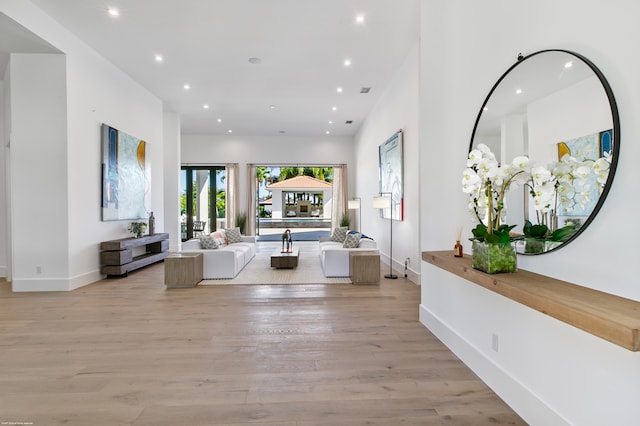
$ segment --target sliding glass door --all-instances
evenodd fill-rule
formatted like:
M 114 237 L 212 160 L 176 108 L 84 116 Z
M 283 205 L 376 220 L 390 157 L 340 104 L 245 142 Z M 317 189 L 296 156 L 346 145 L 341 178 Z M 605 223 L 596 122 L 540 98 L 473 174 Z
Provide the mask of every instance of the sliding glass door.
M 182 166 L 180 177 L 181 240 L 183 241 L 213 232 L 219 227 L 225 227 L 225 186 L 224 182 L 226 177 L 225 168 L 218 166 Z

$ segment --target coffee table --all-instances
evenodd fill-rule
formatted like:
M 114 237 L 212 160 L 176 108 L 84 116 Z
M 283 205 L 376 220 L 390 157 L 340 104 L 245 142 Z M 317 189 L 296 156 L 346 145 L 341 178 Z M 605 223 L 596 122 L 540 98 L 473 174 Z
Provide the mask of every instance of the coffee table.
M 271 268 L 296 268 L 298 264 L 299 252 L 299 248 L 295 247 L 291 249 L 291 252 L 281 252 L 281 249 L 278 249 L 271 254 Z

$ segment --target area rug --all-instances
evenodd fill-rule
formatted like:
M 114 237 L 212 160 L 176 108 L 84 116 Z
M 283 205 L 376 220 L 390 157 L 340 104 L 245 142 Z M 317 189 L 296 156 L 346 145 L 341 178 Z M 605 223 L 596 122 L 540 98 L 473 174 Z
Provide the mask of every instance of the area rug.
M 276 269 L 270 267 L 270 259 L 272 252 L 279 247 L 279 243 L 258 243 L 258 251 L 256 255 L 235 278 L 231 279 L 202 280 L 199 284 L 200 286 L 217 285 L 234 285 L 238 284 L 249 285 L 283 285 L 306 284 L 351 284 L 350 277 L 338 278 L 328 278 L 324 276 L 320 262 L 317 242 L 297 243 L 300 251 L 298 265 L 295 269 Z

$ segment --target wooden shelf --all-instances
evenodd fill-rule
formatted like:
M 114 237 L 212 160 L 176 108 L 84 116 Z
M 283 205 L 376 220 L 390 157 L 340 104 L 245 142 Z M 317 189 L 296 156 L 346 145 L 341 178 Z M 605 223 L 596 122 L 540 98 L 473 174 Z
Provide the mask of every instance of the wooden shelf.
M 516 273 L 494 274 L 487 274 L 472 268 L 470 255 L 460 258 L 454 257 L 452 250 L 438 251 L 422 252 L 422 260 L 522 304 L 632 351 L 640 351 L 640 302 L 606 293 L 520 269 Z
M 103 250 L 100 255 L 101 273 L 110 276 L 119 276 L 126 275 L 131 271 L 162 260 L 168 255 L 169 241 L 169 233 L 159 233 L 152 235 L 145 235 L 139 238 L 126 238 L 101 242 L 100 248 Z M 145 246 L 145 253 L 138 256 L 133 257 L 133 248 Z

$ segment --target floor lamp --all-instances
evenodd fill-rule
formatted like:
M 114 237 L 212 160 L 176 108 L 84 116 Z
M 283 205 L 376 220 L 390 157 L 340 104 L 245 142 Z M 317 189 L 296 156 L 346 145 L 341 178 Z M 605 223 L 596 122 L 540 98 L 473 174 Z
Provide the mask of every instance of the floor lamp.
M 360 233 L 362 233 L 361 226 L 361 198 L 357 197 L 353 197 L 355 198 L 348 200 L 348 208 L 349 210 L 353 210 L 358 209 L 359 211 L 358 229 Z
M 390 279 L 396 279 L 399 277 L 393 273 L 392 266 L 393 259 L 392 254 L 392 244 L 393 218 L 392 193 L 380 193 L 379 196 L 374 197 L 373 202 L 373 207 L 377 209 L 383 209 L 390 208 L 390 241 L 389 264 L 389 274 L 385 274 L 384 277 Z

